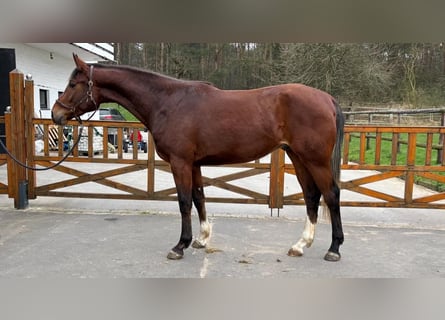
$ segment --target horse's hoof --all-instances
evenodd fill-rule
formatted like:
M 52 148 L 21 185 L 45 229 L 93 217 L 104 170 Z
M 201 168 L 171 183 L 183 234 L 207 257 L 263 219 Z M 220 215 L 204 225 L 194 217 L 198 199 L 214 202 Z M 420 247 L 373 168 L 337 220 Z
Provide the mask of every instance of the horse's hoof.
M 341 258 L 340 254 L 338 253 L 336 253 L 328 251 L 324 257 L 324 260 L 332 262 L 336 262 L 340 260 Z
M 172 250 L 168 253 L 167 257 L 168 259 L 173 260 L 179 260 L 183 258 L 183 254 L 180 254 Z
M 288 256 L 295 257 L 299 257 L 303 255 L 303 252 L 299 250 L 292 248 L 290 248 L 288 252 Z
M 196 249 L 201 249 L 206 247 L 206 245 L 202 243 L 202 242 L 197 239 L 195 239 L 192 244 L 192 247 Z

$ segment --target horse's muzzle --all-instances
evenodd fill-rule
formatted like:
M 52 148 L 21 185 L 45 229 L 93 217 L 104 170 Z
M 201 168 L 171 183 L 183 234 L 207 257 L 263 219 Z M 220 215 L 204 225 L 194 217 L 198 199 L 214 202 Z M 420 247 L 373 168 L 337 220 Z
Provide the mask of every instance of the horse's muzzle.
M 66 124 L 67 120 L 66 117 L 64 117 L 63 113 L 62 115 L 58 115 L 53 112 L 55 111 L 52 111 L 51 114 L 52 119 L 54 123 L 58 125 L 62 125 Z

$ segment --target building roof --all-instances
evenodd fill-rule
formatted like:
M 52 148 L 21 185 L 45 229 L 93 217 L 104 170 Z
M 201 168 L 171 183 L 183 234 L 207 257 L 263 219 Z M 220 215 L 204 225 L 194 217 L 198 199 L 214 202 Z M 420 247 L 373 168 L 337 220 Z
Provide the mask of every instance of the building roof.
M 107 61 L 114 61 L 114 46 L 110 43 L 27 43 L 28 45 L 45 50 L 49 52 L 53 52 L 65 57 L 71 57 L 73 53 L 77 54 L 84 60 L 88 62 Z

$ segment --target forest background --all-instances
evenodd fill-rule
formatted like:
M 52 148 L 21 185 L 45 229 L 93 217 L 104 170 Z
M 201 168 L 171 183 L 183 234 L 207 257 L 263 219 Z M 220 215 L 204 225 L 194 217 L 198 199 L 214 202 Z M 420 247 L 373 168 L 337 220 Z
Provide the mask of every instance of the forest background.
M 115 58 L 118 64 L 126 64 L 144 68 L 181 79 L 202 80 L 211 82 L 216 86 L 223 89 L 246 89 L 291 82 L 303 83 L 327 91 L 338 99 L 343 106 L 352 106 L 375 105 L 392 107 L 396 105 L 408 108 L 445 106 L 445 43 L 115 43 Z

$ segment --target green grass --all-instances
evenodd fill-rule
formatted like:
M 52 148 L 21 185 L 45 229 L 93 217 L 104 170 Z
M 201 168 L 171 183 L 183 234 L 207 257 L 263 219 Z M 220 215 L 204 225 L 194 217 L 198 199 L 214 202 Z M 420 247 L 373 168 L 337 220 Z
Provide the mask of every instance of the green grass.
M 380 165 L 391 165 L 392 142 L 383 139 L 391 139 L 393 134 L 382 134 Z M 359 162 L 360 146 L 360 138 L 356 136 L 351 136 L 351 140 L 349 146 L 349 160 L 353 162 Z M 423 185 L 427 187 L 441 192 L 445 191 L 445 184 L 441 183 L 437 181 L 417 176 L 415 176 L 415 183 Z M 369 139 L 369 148 L 365 152 L 365 164 L 375 164 L 375 139 Z M 407 161 L 407 154 L 408 148 L 407 144 L 400 144 L 400 149 L 397 154 L 396 163 L 398 165 L 406 165 Z M 426 149 L 421 146 L 416 147 L 415 161 L 415 165 L 424 166 L 426 158 Z M 440 165 L 437 160 L 439 150 L 433 149 L 431 156 L 431 166 Z M 426 134 L 417 134 L 416 144 L 426 144 L 427 136 Z M 439 141 L 439 134 L 433 134 L 433 146 L 438 145 Z M 399 137 L 399 141 L 408 141 L 408 134 L 401 133 Z M 445 172 L 437 172 L 441 175 L 445 175 Z

